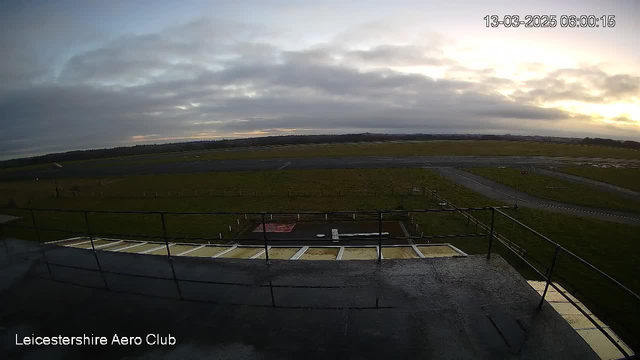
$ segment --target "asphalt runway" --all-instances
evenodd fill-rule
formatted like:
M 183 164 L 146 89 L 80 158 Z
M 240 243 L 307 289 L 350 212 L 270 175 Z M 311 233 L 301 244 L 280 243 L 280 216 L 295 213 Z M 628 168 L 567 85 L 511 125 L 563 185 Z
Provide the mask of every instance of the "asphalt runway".
M 442 176 L 468 188 L 489 198 L 505 202 L 509 204 L 513 204 L 517 201 L 518 206 L 590 218 L 625 224 L 636 225 L 640 225 L 640 214 L 606 209 L 589 207 L 543 199 L 501 184 L 485 178 L 459 169 L 451 168 L 440 168 L 435 171 Z
M 112 159 L 97 160 L 91 162 L 66 164 L 63 168 L 55 170 L 47 169 L 29 169 L 18 171 L 0 173 L 0 180 L 19 180 L 40 178 L 89 177 L 138 175 L 168 173 L 189 173 L 278 170 L 342 169 L 389 168 L 427 168 L 450 167 L 483 167 L 504 166 L 517 167 L 560 166 L 579 163 L 592 162 L 615 164 L 627 164 L 640 165 L 640 160 L 572 157 L 520 156 L 432 156 L 388 157 L 372 156 L 366 157 L 305 158 L 253 159 L 218 160 L 183 162 L 153 163 L 141 164 L 124 164 L 120 165 Z

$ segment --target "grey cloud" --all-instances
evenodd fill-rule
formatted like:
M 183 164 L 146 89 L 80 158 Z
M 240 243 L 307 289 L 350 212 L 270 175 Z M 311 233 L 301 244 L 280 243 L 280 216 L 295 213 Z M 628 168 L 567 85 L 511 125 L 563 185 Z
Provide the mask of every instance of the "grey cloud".
M 437 50 L 422 46 L 384 46 L 355 51 L 331 43 L 295 51 L 285 51 L 273 43 L 257 28 L 240 24 L 216 24 L 207 18 L 152 34 L 119 37 L 93 50 L 76 54 L 67 61 L 60 78 L 53 82 L 10 87 L 0 94 L 0 158 L 19 154 L 131 144 L 132 137 L 140 136 L 152 139 L 191 137 L 202 133 L 227 137 L 261 131 L 270 135 L 289 128 L 308 133 L 358 131 L 417 132 L 494 132 L 543 131 L 568 119 L 577 120 L 572 113 L 532 106 L 533 99 L 565 98 L 586 99 L 587 85 L 598 84 L 612 96 L 629 96 L 637 85 L 637 78 L 623 75 L 610 76 L 594 69 L 559 71 L 556 79 L 548 77 L 528 84 L 534 89 L 509 98 L 495 92 L 502 86 L 514 85 L 511 81 L 497 77 L 490 71 L 465 69 L 453 63 L 447 65 L 454 70 L 474 72 L 474 80 L 433 79 L 424 75 L 399 73 L 382 67 L 367 71 L 358 70 L 358 63 L 398 65 L 403 64 L 449 63 Z M 582 76 L 584 83 L 568 83 L 564 78 Z M 27 64 L 26 68 L 37 72 L 38 67 Z
M 14 6 L 10 11 L 0 11 L 0 51 L 2 55 L 2 64 L 0 68 L 0 90 L 9 90 L 29 86 L 34 83 L 39 83 L 49 80 L 53 75 L 52 65 L 62 60 L 64 52 L 71 47 L 80 45 L 103 38 L 103 34 L 95 28 L 71 18 L 63 12 L 50 11 L 50 4 L 35 4 L 14 1 L 13 4 L 3 4 L 3 10 L 7 6 Z M 36 12 L 31 6 L 37 7 Z
M 117 84 L 136 85 L 152 81 L 158 76 L 173 75 L 190 76 L 209 67 L 223 67 L 229 58 L 246 57 L 255 57 L 260 53 L 275 53 L 274 48 L 266 44 L 254 43 L 270 33 L 258 26 L 207 18 L 202 18 L 183 25 L 168 28 L 158 33 L 122 36 L 109 42 L 104 47 L 78 54 L 69 59 L 65 65 L 59 80 L 63 82 L 76 84 L 81 83 L 93 85 Z
M 392 128 L 395 132 L 414 131 L 433 131 L 437 129 L 487 129 L 495 125 L 494 118 L 503 117 L 527 120 L 555 120 L 564 118 L 562 113 L 512 103 L 502 96 L 482 94 L 466 90 L 458 94 L 457 89 L 467 89 L 469 84 L 458 81 L 435 81 L 422 75 L 408 75 L 391 72 L 364 72 L 342 66 L 307 65 L 293 62 L 283 64 L 255 66 L 242 65 L 224 70 L 204 72 L 194 79 L 158 82 L 116 91 L 87 86 L 40 87 L 18 92 L 0 101 L 0 112 L 7 115 L 3 120 L 3 152 L 26 144 L 7 141 L 16 138 L 27 138 L 29 142 L 64 147 L 105 146 L 138 135 L 159 134 L 166 137 L 205 131 L 223 134 L 239 131 L 251 131 L 280 128 L 322 129 L 353 128 L 378 130 Z M 240 91 L 225 88 L 245 83 L 247 91 L 255 90 L 261 95 L 252 97 Z M 236 120 L 260 116 L 266 120 Z
M 348 61 L 387 66 L 447 66 L 456 65 L 455 61 L 442 57 L 441 50 L 431 47 L 408 45 L 381 45 L 365 50 L 354 50 L 346 53 L 345 57 Z
M 342 49 L 330 48 L 326 46 L 316 46 L 316 47 L 299 51 L 284 51 L 282 54 L 283 59 L 287 62 L 311 64 L 328 65 L 336 64 L 339 62 L 338 58 L 342 52 Z
M 604 82 L 604 88 L 606 92 L 606 97 L 617 98 L 624 98 L 630 96 L 638 97 L 638 94 L 640 94 L 640 77 L 627 75 L 626 73 L 617 75 L 605 77 Z
M 604 103 L 616 101 L 638 99 L 640 92 L 640 77 L 626 74 L 610 75 L 600 69 L 592 68 L 562 69 L 551 72 L 542 78 L 526 81 L 523 87 L 532 89 L 527 91 L 517 90 L 513 96 L 519 100 L 539 103 L 566 100 L 571 100 L 598 103 Z
M 632 119 L 627 116 L 620 116 L 612 119 L 610 120 L 612 120 L 619 123 L 630 124 L 640 124 L 640 121 Z

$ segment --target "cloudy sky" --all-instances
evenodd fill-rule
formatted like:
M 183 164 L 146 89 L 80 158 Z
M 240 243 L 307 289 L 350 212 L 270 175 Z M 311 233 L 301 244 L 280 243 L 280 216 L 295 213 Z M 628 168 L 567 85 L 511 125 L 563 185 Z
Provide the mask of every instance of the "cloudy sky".
M 63 1 L 10 0 L 0 3 L 0 160 L 58 151 L 164 142 L 274 135 L 364 132 L 412 133 L 500 133 L 606 137 L 640 141 L 640 1 L 449 1 L 432 5 L 425 1 L 332 0 L 180 1 L 156 0 Z M 485 15 L 545 15 L 615 15 L 616 27 L 591 29 L 486 28 Z

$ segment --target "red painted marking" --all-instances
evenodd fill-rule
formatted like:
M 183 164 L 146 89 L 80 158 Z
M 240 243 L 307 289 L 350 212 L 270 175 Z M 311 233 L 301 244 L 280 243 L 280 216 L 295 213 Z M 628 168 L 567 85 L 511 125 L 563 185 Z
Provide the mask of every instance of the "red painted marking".
M 271 233 L 287 233 L 292 231 L 295 225 L 296 224 L 285 224 L 273 223 L 270 223 L 266 224 L 266 232 Z M 261 223 L 253 232 L 263 232 L 263 228 Z

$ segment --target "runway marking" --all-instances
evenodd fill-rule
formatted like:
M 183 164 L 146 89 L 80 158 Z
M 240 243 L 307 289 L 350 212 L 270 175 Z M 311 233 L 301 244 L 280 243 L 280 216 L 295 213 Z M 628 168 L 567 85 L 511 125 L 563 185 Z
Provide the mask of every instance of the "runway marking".
M 116 252 L 120 252 L 120 251 L 129 249 L 135 247 L 147 244 L 147 242 L 140 242 L 142 243 L 137 243 L 132 245 L 110 251 Z
M 205 247 L 207 245 L 200 245 L 202 246 L 198 246 L 191 249 L 189 249 L 178 254 L 175 256 L 182 256 L 195 251 Z
M 304 246 L 295 254 L 289 259 L 291 260 L 298 260 L 309 248 L 309 246 Z
M 266 251 L 264 249 L 255 254 L 250 257 L 250 259 L 256 259 L 265 254 L 265 252 L 271 249 L 271 246 L 268 246 Z
M 237 248 L 237 244 L 236 246 L 233 246 L 211 257 L 213 258 L 217 258 L 223 255 L 232 251 Z
M 123 243 L 123 240 L 120 240 L 118 241 L 106 244 L 95 246 L 94 247 L 96 250 L 99 249 L 109 246 L 115 246 L 121 243 Z
M 158 250 L 160 250 L 167 247 L 166 243 L 161 245 L 155 248 L 153 248 L 139 252 L 137 253 L 140 254 L 145 254 Z M 176 244 L 172 243 L 167 246 L 171 247 L 175 245 Z
M 278 170 L 281 170 L 285 168 L 290 165 L 291 165 L 291 162 L 287 161 L 286 163 L 285 161 L 285 164 L 279 167 Z

